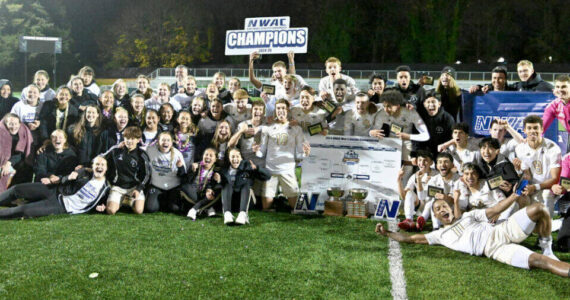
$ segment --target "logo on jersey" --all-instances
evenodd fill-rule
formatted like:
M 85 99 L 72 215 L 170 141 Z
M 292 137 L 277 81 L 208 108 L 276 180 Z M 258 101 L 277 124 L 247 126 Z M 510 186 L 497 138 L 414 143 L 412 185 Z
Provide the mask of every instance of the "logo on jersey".
M 532 165 L 535 171 L 535 174 L 538 175 L 542 175 L 543 173 L 543 166 L 541 161 L 536 160 L 532 162 Z

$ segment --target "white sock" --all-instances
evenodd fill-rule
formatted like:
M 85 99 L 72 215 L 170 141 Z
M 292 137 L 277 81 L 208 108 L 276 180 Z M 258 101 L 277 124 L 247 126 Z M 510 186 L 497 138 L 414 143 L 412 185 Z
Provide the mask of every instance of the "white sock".
M 426 221 L 430 219 L 429 218 L 431 214 L 431 209 L 433 204 L 433 200 L 429 200 L 431 201 L 426 202 L 424 206 L 424 211 L 423 209 L 422 215 Z
M 416 194 L 412 191 L 408 191 L 406 194 L 404 201 L 404 210 L 405 218 L 408 219 L 413 220 L 413 218 L 415 211 L 414 209 L 415 207 L 414 203 L 416 199 Z
M 554 254 L 552 248 L 552 237 L 550 236 L 546 237 L 539 237 L 538 241 L 539 243 L 540 248 L 543 250 L 543 255 L 550 257 L 550 258 L 558 260 L 558 259 Z

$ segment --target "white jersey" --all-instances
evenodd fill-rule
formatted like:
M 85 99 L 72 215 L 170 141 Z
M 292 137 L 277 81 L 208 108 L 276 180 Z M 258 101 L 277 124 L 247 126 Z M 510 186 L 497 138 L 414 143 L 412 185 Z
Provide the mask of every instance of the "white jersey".
M 105 180 L 99 180 L 94 178 L 89 181 L 74 194 L 72 195 L 61 196 L 61 199 L 66 211 L 71 214 L 76 214 L 83 213 L 90 209 L 94 205 L 94 201 L 96 201 L 101 191 L 105 184 Z
M 320 80 L 319 85 L 319 92 L 325 91 L 326 92 L 331 96 L 331 99 L 336 100 L 335 95 L 333 88 L 333 82 L 329 74 Z M 350 95 L 355 95 L 359 91 L 353 78 L 349 76 L 344 74 L 340 74 L 341 79 L 345 80 L 347 84 L 347 94 Z
M 190 96 L 185 93 L 178 93 L 170 98 L 175 100 L 181 105 L 182 109 L 189 109 L 193 100 L 193 99 L 202 94 L 202 92 L 197 90 L 196 90 L 194 94 Z
M 501 144 L 500 153 L 501 154 L 505 157 L 512 161 L 515 156 L 515 149 L 518 144 L 519 144 L 516 140 L 516 139 L 505 138 L 503 143 Z
M 422 176 L 421 180 L 422 184 L 422 188 L 423 186 L 424 190 L 427 186 L 428 180 L 437 175 L 438 173 L 439 172 L 433 169 L 430 169 L 430 171 Z M 410 176 L 410 177 L 405 187 L 405 190 L 414 191 L 417 187 L 416 176 L 417 178 L 417 172 Z
M 91 82 L 93 83 L 88 86 L 85 86 L 86 89 L 90 92 L 98 97 L 101 95 L 100 88 L 95 82 Z
M 398 116 L 392 116 L 388 114 L 385 110 L 380 110 L 376 113 L 374 122 L 373 129 L 382 129 L 383 124 L 386 124 L 390 126 L 395 125 L 402 129 L 400 131 L 409 134 L 413 134 L 413 128 L 419 129 L 421 125 L 422 126 L 426 126 L 424 122 L 417 112 L 416 110 L 409 110 L 406 108 L 401 108 Z M 402 160 L 407 161 L 411 160 L 410 154 L 412 149 L 412 140 L 402 140 Z M 389 137 L 394 137 L 392 132 Z
M 446 151 L 452 156 L 454 160 L 453 162 L 459 174 L 461 174 L 461 166 L 465 163 L 473 162 L 477 153 L 479 152 L 479 146 L 478 148 L 479 139 L 474 138 L 469 136 L 467 140 L 467 145 L 465 149 L 460 150 L 455 147 L 455 145 L 451 145 Z
M 277 174 L 282 174 L 293 171 L 296 165 L 296 160 L 300 160 L 304 157 L 303 148 L 303 144 L 305 140 L 301 127 L 297 126 L 291 126 L 288 124 L 275 123 L 271 125 L 261 127 L 261 153 L 265 154 L 266 167 L 272 175 Z
M 288 98 L 286 90 L 282 82 L 277 80 L 271 80 L 270 84 L 275 86 L 275 96 L 278 98 Z M 306 86 L 307 84 L 303 77 L 297 74 L 293 74 L 296 78 L 297 79 L 297 83 L 295 87 L 295 97 L 292 98 L 298 98 L 302 87 Z
M 459 200 L 461 209 L 464 210 L 468 207 L 480 209 L 481 208 L 487 208 L 491 207 L 495 205 L 502 200 L 506 198 L 502 191 L 498 189 L 491 190 L 485 180 L 481 179 L 480 178 L 477 192 L 472 192 L 469 188 L 463 181 L 459 180 L 456 182 L 456 186 L 454 189 L 460 191 L 460 196 Z
M 36 121 L 42 106 L 39 102 L 37 106 L 32 106 L 28 104 L 26 100 L 22 100 L 14 104 L 14 105 L 11 110 L 11 113 L 18 115 L 18 116 L 23 123 L 30 123 Z
M 530 169 L 532 176 L 532 184 L 536 184 L 541 183 L 551 178 L 550 169 L 555 168 L 559 168 L 561 165 L 561 150 L 558 145 L 549 139 L 543 138 L 543 142 L 537 149 L 533 149 L 526 143 L 522 143 L 516 146 L 515 151 L 517 159 L 518 158 L 522 161 L 521 168 L 523 170 Z
M 357 110 L 355 109 L 350 111 L 346 112 L 344 119 L 344 135 L 353 136 L 369 136 L 369 132 L 372 128 L 375 118 L 375 114 L 371 114 L 366 112 L 365 114 L 359 114 Z
M 335 119 L 331 121 L 328 125 L 329 130 L 328 134 L 335 135 L 344 135 L 344 130 L 345 116 L 347 112 L 355 109 L 355 102 L 352 100 L 344 100 L 341 105 L 343 111 L 340 114 L 336 115 Z
M 474 255 L 483 255 L 486 243 L 493 230 L 493 225 L 489 223 L 484 209 L 480 209 L 464 213 L 461 218 L 450 225 L 448 225 L 441 229 L 425 234 L 426 239 L 430 245 L 442 245 L 450 249 Z
M 173 153 L 170 152 L 164 153 L 159 150 L 157 145 L 153 145 L 148 147 L 146 151 L 148 155 L 151 168 L 151 184 L 160 189 L 169 190 L 180 185 L 182 179 L 177 174 L 178 169 L 177 162 L 181 160 L 186 168 L 182 154 L 178 149 L 172 148 Z
M 173 107 L 176 112 L 178 112 L 181 110 L 181 106 L 179 102 L 175 99 L 174 98 L 170 98 L 168 102 L 161 102 L 158 98 L 152 97 L 152 98 L 145 100 L 145 107 L 148 109 L 153 109 L 157 111 L 159 111 L 160 107 L 165 103 L 170 103 Z
M 443 189 L 443 194 L 450 195 L 452 191 L 456 181 L 460 179 L 459 175 L 456 173 L 454 173 L 449 180 L 444 179 L 441 174 L 434 175 L 428 182 L 426 186 L 422 185 L 422 191 L 418 195 L 421 201 L 427 198 L 428 201 L 434 200 L 434 198 L 429 196 L 427 192 L 430 186 Z
M 265 159 L 256 156 L 255 152 L 253 152 L 252 147 L 256 139 L 255 136 L 256 135 L 248 136 L 243 133 L 239 141 L 239 147 L 243 160 L 249 160 L 253 161 L 255 165 L 263 167 L 265 166 Z M 244 127 L 251 125 L 253 126 L 251 120 L 247 120 L 240 123 L 236 131 L 240 131 Z M 255 129 L 257 134 L 263 125 L 263 123 Z
M 251 104 L 247 104 L 244 112 L 238 112 L 237 105 L 234 103 L 228 103 L 223 106 L 224 111 L 232 117 L 235 121 L 237 123 L 243 122 L 243 121 L 251 119 L 252 115 L 251 108 Z
M 303 130 L 304 133 L 308 133 L 308 127 L 315 124 L 320 123 L 325 129 L 327 122 L 326 124 L 326 120 L 327 112 L 313 105 L 313 109 L 306 113 L 300 105 L 298 105 L 291 108 L 291 114 L 293 119 L 297 121 L 299 125 Z
M 56 98 L 56 94 L 54 90 L 50 88 L 49 88 L 42 91 L 40 92 L 39 99 L 39 103 L 43 104 L 46 101 L 51 101 Z M 20 100 L 23 101 L 27 101 L 26 97 L 28 88 L 26 87 L 22 90 Z

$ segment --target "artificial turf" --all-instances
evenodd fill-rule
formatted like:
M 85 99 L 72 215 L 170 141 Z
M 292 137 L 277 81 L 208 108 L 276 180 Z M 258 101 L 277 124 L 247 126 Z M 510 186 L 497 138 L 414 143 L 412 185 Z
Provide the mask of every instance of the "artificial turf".
M 391 285 L 387 260 L 388 240 L 373 233 L 376 221 L 333 217 L 291 215 L 287 213 L 270 213 L 250 212 L 251 226 L 224 226 L 221 218 L 204 218 L 194 222 L 179 216 L 161 213 L 138 216 L 123 212 L 113 216 L 99 215 L 55 216 L 29 220 L 3 221 L 0 227 L 0 298 L 107 298 L 276 299 L 390 299 Z M 529 271 L 517 269 L 480 257 L 473 257 L 443 248 L 420 245 L 401 245 L 408 296 L 412 298 L 488 298 L 555 299 L 570 298 L 567 280 L 539 270 Z M 570 261 L 570 255 L 557 253 L 562 260 Z M 99 273 L 97 278 L 88 278 L 91 273 Z M 531 247 L 534 241 L 530 239 L 526 245 Z

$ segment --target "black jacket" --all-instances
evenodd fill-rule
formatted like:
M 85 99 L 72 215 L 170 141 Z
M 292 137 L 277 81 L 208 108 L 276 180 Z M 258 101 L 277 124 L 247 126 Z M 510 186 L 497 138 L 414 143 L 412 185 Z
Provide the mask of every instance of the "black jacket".
M 270 179 L 271 175 L 267 169 L 262 167 L 256 166 L 256 169 L 253 169 L 250 162 L 243 159 L 237 169 L 237 172 L 235 176 L 235 181 L 233 184 L 233 190 L 238 191 L 244 186 L 252 187 L 255 178 L 262 181 L 266 181 Z M 222 179 L 221 183 L 224 187 L 231 183 L 231 178 L 229 172 L 231 167 L 228 166 L 227 168 L 224 168 L 220 174 Z
M 78 158 L 79 164 L 85 166 L 90 166 L 92 159 L 100 153 L 97 152 L 98 148 L 98 142 L 100 131 L 96 134 L 96 128 L 91 127 L 87 126 L 82 140 L 78 141 L 74 139 L 73 134 L 74 127 L 77 126 L 76 124 L 68 128 L 68 140 L 71 141 L 75 148 Z
M 122 132 L 118 132 L 116 125 L 114 125 L 104 129 L 99 136 L 95 145 L 96 149 L 96 155 L 106 152 L 112 147 L 116 145 L 123 140 L 123 136 Z
M 396 91 L 400 92 L 403 96 L 407 103 L 413 104 L 419 112 L 426 109 L 422 106 L 426 96 L 426 92 L 423 87 L 410 81 L 408 88 L 404 90 L 397 84 L 394 86 L 385 89 L 385 91 Z
M 201 193 L 205 192 L 206 189 L 211 189 L 217 192 L 217 191 L 221 190 L 222 186 L 222 182 L 218 183 L 214 180 L 213 179 L 213 174 L 215 173 L 214 168 L 213 166 L 212 169 L 212 176 L 209 181 L 205 184 L 203 188 L 200 186 L 199 192 Z M 185 177 L 182 181 L 183 183 L 190 184 L 195 184 L 198 180 L 199 172 L 200 168 L 196 169 L 196 171 L 192 171 L 192 166 L 189 166 Z
M 126 189 L 135 188 L 139 191 L 143 191 L 150 178 L 151 172 L 148 154 L 139 148 L 137 148 L 129 152 L 126 147 L 121 148 L 115 147 L 108 151 L 105 155 L 108 165 L 107 178 L 112 185 Z
M 435 116 L 431 116 L 426 112 L 419 114 L 424 121 L 428 130 L 430 137 L 429 141 L 421 142 L 414 142 L 415 149 L 422 149 L 430 151 L 435 158 L 438 153 L 437 146 L 448 141 L 452 138 L 452 128 L 455 123 L 454 119 L 449 113 L 445 111 L 443 107 L 440 107 L 438 112 Z
M 72 98 L 70 102 L 74 107 L 75 105 L 78 110 L 79 106 L 94 105 L 96 106 L 98 103 L 98 97 L 92 93 L 88 90 L 84 88 L 84 89 L 81 96 L 74 92 L 72 92 Z
M 73 171 L 78 164 L 77 154 L 70 148 L 65 149 L 60 153 L 56 153 L 54 148 L 50 145 L 41 153 L 37 157 L 34 165 L 35 181 L 37 182 L 46 177 L 53 175 L 60 177 L 67 175 Z
M 43 106 L 41 110 L 39 115 L 40 125 L 40 138 L 43 140 L 41 141 L 49 139 L 52 132 L 56 129 L 57 111 L 58 109 L 57 104 L 57 100 L 53 100 L 51 101 L 46 101 Z M 80 114 L 78 108 L 73 105 L 68 104 L 66 126 L 66 128 L 61 128 L 66 132 L 67 128 L 76 123 L 79 119 Z
M 552 92 L 554 88 L 553 85 L 543 80 L 542 80 L 541 76 L 537 73 L 533 73 L 530 79 L 524 82 L 517 82 L 509 86 L 514 90 L 519 91 L 526 91 L 547 92 Z

